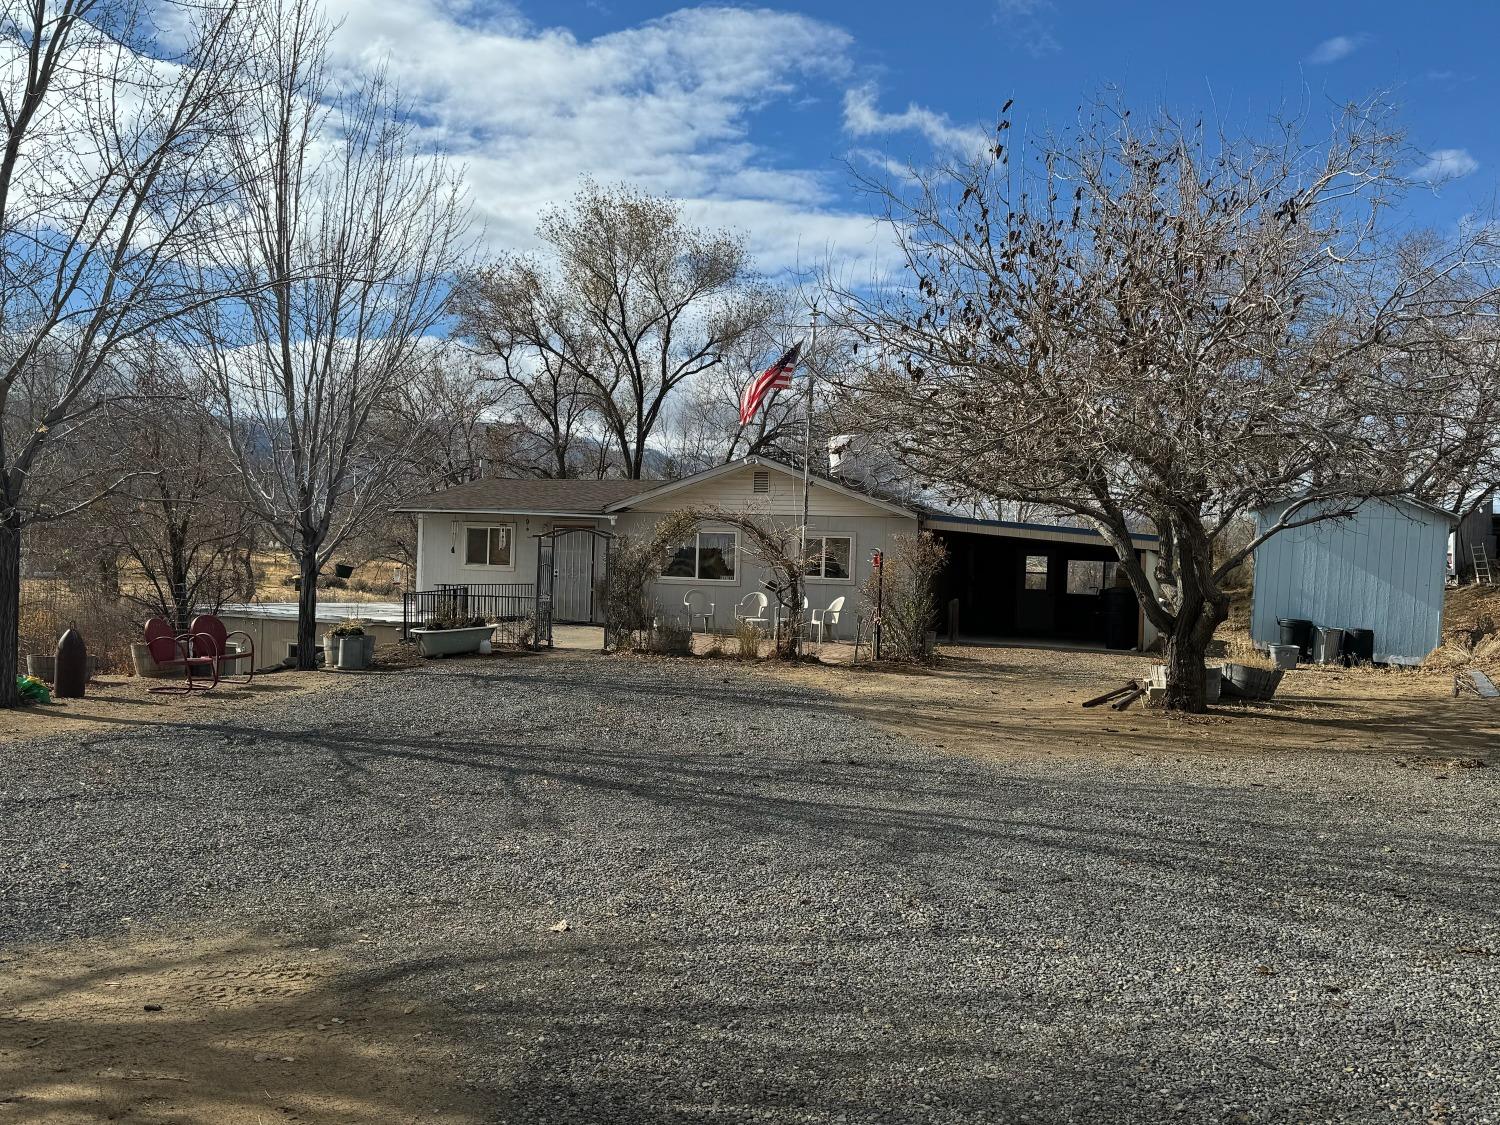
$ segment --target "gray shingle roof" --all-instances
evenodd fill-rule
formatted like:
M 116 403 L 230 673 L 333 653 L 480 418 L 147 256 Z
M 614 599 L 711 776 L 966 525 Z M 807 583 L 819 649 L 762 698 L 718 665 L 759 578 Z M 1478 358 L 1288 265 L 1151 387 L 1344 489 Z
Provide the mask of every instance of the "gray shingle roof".
M 397 505 L 394 510 L 407 512 L 454 511 L 540 512 L 594 513 L 603 511 L 606 505 L 646 492 L 662 482 L 657 480 L 500 478 L 491 478 L 460 484 L 436 493 L 407 500 Z

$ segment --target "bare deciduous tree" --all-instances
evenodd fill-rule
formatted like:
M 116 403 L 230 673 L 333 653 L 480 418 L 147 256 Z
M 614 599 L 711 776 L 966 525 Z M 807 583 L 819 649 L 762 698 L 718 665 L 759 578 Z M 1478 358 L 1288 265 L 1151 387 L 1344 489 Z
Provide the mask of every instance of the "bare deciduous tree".
M 195 612 L 216 610 L 238 593 L 253 597 L 239 563 L 253 544 L 256 528 L 240 497 L 234 470 L 225 463 L 218 428 L 193 406 L 203 401 L 210 389 L 179 386 L 175 372 L 168 376 L 154 369 L 137 375 L 136 394 L 115 406 L 108 414 L 95 450 L 111 464 L 138 469 L 86 514 L 100 547 L 121 554 L 128 565 L 128 580 L 120 584 L 119 593 L 127 602 L 170 621 L 178 632 L 186 631 Z M 194 400 L 181 397 L 197 389 Z
M 421 358 L 421 338 L 439 322 L 447 282 L 464 261 L 467 215 L 456 177 L 440 157 L 416 148 L 412 121 L 378 72 L 351 90 L 337 90 L 326 69 L 328 28 L 312 0 L 265 0 L 256 28 L 258 80 L 244 119 L 238 153 L 241 211 L 232 222 L 232 249 L 209 266 L 248 297 L 214 306 L 195 319 L 190 349 L 217 390 L 215 407 L 251 507 L 298 563 L 300 575 L 298 649 L 300 666 L 313 667 L 317 575 L 373 506 L 386 500 L 389 482 L 400 464 L 403 441 L 373 424 L 377 416 L 391 416 Z
M 1280 123 L 1261 139 L 1209 135 L 1162 112 L 1143 122 L 1112 106 L 1100 106 L 1068 141 L 1046 140 L 1010 163 L 1004 119 L 987 156 L 921 177 L 912 192 L 882 189 L 915 286 L 845 294 L 844 320 L 867 343 L 868 377 L 861 388 L 865 427 L 893 438 L 910 468 L 951 493 L 1045 504 L 1083 519 L 1115 548 L 1148 619 L 1167 638 L 1168 708 L 1202 710 L 1204 650 L 1229 607 L 1224 580 L 1264 538 L 1292 526 L 1345 513 L 1363 498 L 1411 489 L 1445 440 L 1437 421 L 1470 409 L 1443 372 L 1411 359 L 1451 341 L 1457 324 L 1482 333 L 1476 312 L 1492 303 L 1480 235 L 1444 241 L 1396 236 L 1383 221 L 1399 184 L 1400 139 L 1378 107 L 1349 107 L 1320 142 L 1306 143 L 1302 122 Z M 1216 556 L 1215 546 L 1247 510 L 1297 496 L 1276 525 Z M 1160 535 L 1159 565 L 1151 575 L 1139 563 L 1129 535 L 1143 520 Z
M 568 475 L 568 453 L 587 416 L 603 431 L 629 479 L 643 476 L 650 441 L 664 422 L 675 389 L 724 363 L 730 349 L 774 317 L 778 299 L 756 279 L 742 239 L 687 224 L 677 203 L 622 187 L 603 188 L 588 182 L 569 207 L 547 211 L 538 227 L 551 261 L 511 256 L 462 279 L 453 296 L 462 335 L 503 364 L 508 378 L 525 394 L 534 413 L 554 438 L 555 475 Z
M 0 0 L 0 115 L 6 131 L 0 166 L 0 423 L 0 707 L 17 704 L 15 680 L 21 534 L 27 523 L 67 513 L 30 483 L 47 472 L 48 450 L 91 418 L 106 398 L 89 393 L 124 344 L 216 296 L 199 285 L 186 263 L 210 250 L 219 233 L 211 216 L 232 188 L 223 149 L 243 87 L 244 5 L 235 2 L 145 3 L 141 0 Z M 151 16 L 174 22 L 173 40 L 187 45 L 166 59 Z M 95 497 L 72 495 L 66 509 L 81 509 Z

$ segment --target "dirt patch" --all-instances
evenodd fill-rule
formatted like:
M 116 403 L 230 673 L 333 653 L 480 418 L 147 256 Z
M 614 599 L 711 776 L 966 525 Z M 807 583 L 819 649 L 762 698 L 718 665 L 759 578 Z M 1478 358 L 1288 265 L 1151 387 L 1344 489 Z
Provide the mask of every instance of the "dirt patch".
M 1500 703 L 1451 698 L 1451 677 L 1413 671 L 1317 668 L 1288 672 L 1274 700 L 1264 704 L 1224 704 L 1198 716 L 1169 715 L 1144 709 L 1139 703 L 1118 713 L 1105 706 L 1084 709 L 1082 702 L 1130 679 L 1144 676 L 1154 661 L 1141 655 L 1028 648 L 945 647 L 937 665 L 930 670 L 881 667 L 830 668 L 804 665 L 777 669 L 777 673 L 809 682 L 843 697 L 850 712 L 935 746 L 997 756 L 1050 754 L 1217 753 L 1385 752 L 1429 761 L 1462 758 L 1496 762 L 1500 739 Z
M 262 936 L 240 934 L 208 938 L 169 935 L 54 947 L 25 947 L 0 953 L 0 1122 L 69 1125 L 107 1121 L 247 1125 L 271 1122 L 418 1122 L 450 1125 L 482 1120 L 473 1095 L 446 1083 L 454 1056 L 442 1013 L 384 989 L 367 989 L 358 973 L 327 950 L 294 947 Z
M 9 711 L 0 710 L 0 745 L 53 734 L 159 722 L 218 721 L 227 714 L 271 702 L 310 696 L 333 689 L 340 682 L 341 674 L 283 671 L 256 677 L 249 685 L 225 684 L 210 691 L 195 692 L 190 695 L 153 694 L 149 689 L 167 681 L 104 676 L 90 683 L 84 699 L 56 700 L 51 705 L 32 705 Z

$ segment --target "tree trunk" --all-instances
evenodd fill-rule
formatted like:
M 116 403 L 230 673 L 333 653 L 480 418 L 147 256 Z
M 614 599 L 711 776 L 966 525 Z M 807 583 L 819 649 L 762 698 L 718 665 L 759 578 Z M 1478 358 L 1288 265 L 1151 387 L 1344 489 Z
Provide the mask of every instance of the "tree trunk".
M 298 601 L 297 668 L 302 671 L 316 669 L 316 636 L 317 580 L 319 573 L 316 549 L 304 545 L 299 560 L 299 570 L 301 581 Z
M 1177 627 L 1166 639 L 1167 688 L 1163 704 L 1165 709 L 1202 714 L 1207 708 L 1205 693 L 1205 657 L 1216 628 L 1227 616 L 1227 605 L 1205 600 L 1194 609 L 1182 608 L 1177 617 Z
M 18 673 L 20 586 L 21 568 L 21 528 L 13 517 L 0 523 L 0 708 L 14 708 L 21 704 L 16 682 Z

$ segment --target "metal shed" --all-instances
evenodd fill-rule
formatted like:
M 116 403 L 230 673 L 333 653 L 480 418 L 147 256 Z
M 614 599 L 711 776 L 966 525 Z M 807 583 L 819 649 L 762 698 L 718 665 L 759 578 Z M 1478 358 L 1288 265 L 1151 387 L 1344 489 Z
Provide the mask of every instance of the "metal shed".
M 1278 618 L 1302 618 L 1327 627 L 1372 629 L 1377 663 L 1418 664 L 1439 645 L 1447 563 L 1448 536 L 1455 517 L 1439 509 L 1403 498 L 1365 500 L 1352 515 L 1280 531 L 1255 551 L 1251 634 L 1257 644 L 1275 643 L 1279 637 Z M 1293 499 L 1259 509 L 1256 516 L 1259 531 L 1274 525 Z

